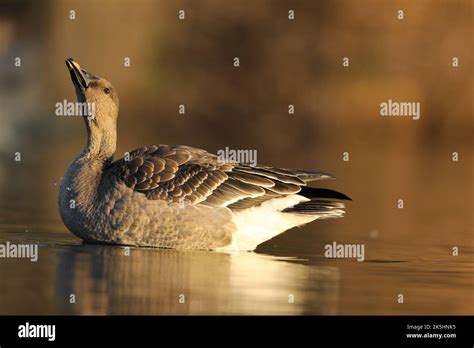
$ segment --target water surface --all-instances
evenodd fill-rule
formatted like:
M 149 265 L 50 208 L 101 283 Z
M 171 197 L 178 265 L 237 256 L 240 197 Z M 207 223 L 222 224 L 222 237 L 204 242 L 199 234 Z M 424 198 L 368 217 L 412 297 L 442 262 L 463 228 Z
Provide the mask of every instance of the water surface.
M 305 234 L 297 229 L 284 234 L 293 242 L 278 246 L 278 238 L 266 243 L 255 252 L 223 253 L 200 251 L 182 251 L 148 248 L 131 248 L 129 255 L 124 247 L 85 244 L 67 232 L 59 221 L 41 221 L 41 217 L 28 217 L 14 211 L 3 211 L 3 221 L 11 221 L 0 226 L 0 243 L 39 243 L 39 258 L 36 263 L 25 259 L 0 259 L 0 314 L 90 314 L 94 315 L 117 314 L 210 314 L 248 314 L 252 315 L 271 314 L 467 314 L 473 310 L 472 283 L 472 248 L 462 248 L 461 257 L 450 256 L 450 246 L 388 243 L 377 239 L 375 232 L 366 241 L 366 259 L 363 263 L 352 260 L 328 260 L 323 257 L 324 241 L 305 246 Z M 396 298 L 400 293 L 404 295 L 404 304 L 399 304 Z M 71 295 L 75 296 L 75 303 L 70 303 Z

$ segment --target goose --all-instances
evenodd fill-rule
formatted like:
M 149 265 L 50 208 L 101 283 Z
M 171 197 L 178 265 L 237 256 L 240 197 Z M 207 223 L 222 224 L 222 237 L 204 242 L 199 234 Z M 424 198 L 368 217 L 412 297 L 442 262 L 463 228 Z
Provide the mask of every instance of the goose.
M 334 178 L 331 174 L 315 171 L 287 169 L 224 161 L 217 156 L 201 149 L 182 145 L 148 145 L 125 154 L 121 159 L 113 160 L 116 148 L 119 101 L 117 92 L 110 82 L 84 69 L 71 57 L 65 61 L 71 77 L 78 102 L 84 105 L 94 105 L 94 113 L 83 112 L 82 118 L 85 122 L 87 139 L 83 150 L 73 161 L 68 168 L 61 183 L 59 195 L 59 209 L 62 220 L 70 232 L 86 242 L 129 246 L 222 251 L 253 251 L 260 244 L 294 227 L 303 225 L 317 219 L 335 218 L 344 216 L 344 202 L 351 199 L 344 194 L 330 189 L 308 187 L 309 182 Z

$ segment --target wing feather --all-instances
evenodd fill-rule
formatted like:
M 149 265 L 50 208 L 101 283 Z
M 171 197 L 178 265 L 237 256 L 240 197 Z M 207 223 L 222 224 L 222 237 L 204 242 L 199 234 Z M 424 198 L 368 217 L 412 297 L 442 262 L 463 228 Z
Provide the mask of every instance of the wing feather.
M 329 178 L 327 174 L 316 172 L 283 169 L 268 167 L 256 167 L 235 163 L 223 163 L 214 155 L 203 150 L 185 146 L 150 145 L 133 151 L 128 160 L 121 159 L 111 164 L 115 174 L 130 188 L 145 195 L 149 200 L 164 200 L 170 203 L 201 204 L 211 206 L 227 207 L 234 210 L 244 209 L 258 205 L 267 200 L 278 197 L 298 193 L 307 181 Z

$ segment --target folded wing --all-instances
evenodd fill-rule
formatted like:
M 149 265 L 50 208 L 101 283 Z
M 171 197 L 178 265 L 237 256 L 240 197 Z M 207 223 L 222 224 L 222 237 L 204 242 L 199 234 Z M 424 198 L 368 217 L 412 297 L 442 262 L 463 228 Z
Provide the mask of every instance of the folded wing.
M 216 156 L 200 149 L 184 146 L 151 145 L 132 151 L 128 157 L 118 160 L 111 165 L 119 177 L 130 188 L 145 195 L 149 200 L 162 200 L 172 203 L 178 203 L 194 205 L 199 204 L 211 206 L 226 207 L 236 211 L 259 205 L 267 200 L 297 193 L 310 181 L 332 178 L 329 174 L 318 172 L 282 169 L 267 167 L 254 167 L 247 165 L 220 161 Z

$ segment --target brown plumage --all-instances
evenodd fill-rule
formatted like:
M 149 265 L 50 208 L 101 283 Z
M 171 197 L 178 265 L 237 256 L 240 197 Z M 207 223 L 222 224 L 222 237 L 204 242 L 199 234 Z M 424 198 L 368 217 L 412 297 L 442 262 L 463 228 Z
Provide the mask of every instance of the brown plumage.
M 323 173 L 298 170 L 295 171 L 268 167 L 256 167 L 235 163 L 226 163 L 219 161 L 217 157 L 203 150 L 184 146 L 151 145 L 133 151 L 129 156 L 113 163 L 113 168 L 130 189 L 144 193 L 148 199 L 158 199 L 173 203 L 196 204 L 200 203 L 212 206 L 220 206 L 238 210 L 260 204 L 266 200 L 298 193 L 307 182 L 324 179 L 332 177 Z
M 88 138 L 84 149 L 68 168 L 61 186 L 59 205 L 62 219 L 71 232 L 85 240 L 121 244 L 189 249 L 252 250 L 259 244 L 290 228 L 321 218 L 340 217 L 344 213 L 342 201 L 349 198 L 337 191 L 307 188 L 307 183 L 316 180 L 328 179 L 333 177 L 320 172 L 277 168 L 219 161 L 218 157 L 203 150 L 187 146 L 150 145 L 138 149 L 121 159 L 112 161 L 116 148 L 116 128 L 119 104 L 117 92 L 108 81 L 84 70 L 71 59 L 67 59 L 67 63 L 79 102 L 95 103 L 97 113 L 94 118 L 84 117 Z M 70 201 L 75 201 L 74 208 L 70 208 Z

